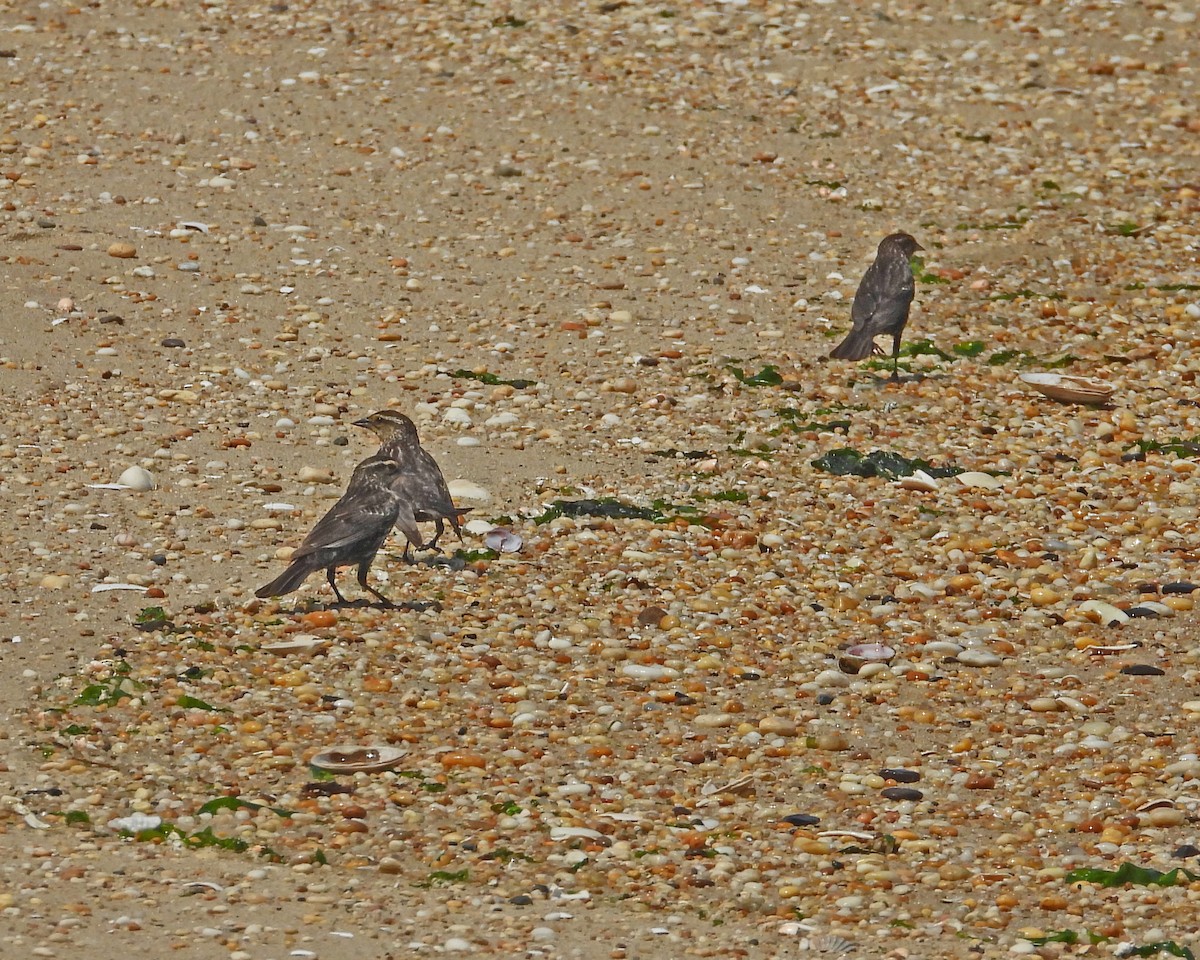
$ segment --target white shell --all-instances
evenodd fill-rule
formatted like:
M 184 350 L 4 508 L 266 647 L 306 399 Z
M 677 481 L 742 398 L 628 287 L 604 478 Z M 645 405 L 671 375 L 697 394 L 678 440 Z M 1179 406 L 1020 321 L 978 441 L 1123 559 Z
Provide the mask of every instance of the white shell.
M 1090 619 L 1108 626 L 1127 622 L 1130 618 L 1125 612 L 1116 606 L 1100 600 L 1090 599 L 1079 605 L 1078 611 Z
M 330 640 L 310 634 L 299 633 L 286 640 L 262 645 L 261 650 L 277 654 L 296 653 L 314 651 L 328 645 Z
M 155 489 L 155 483 L 152 475 L 145 469 L 135 464 L 124 470 L 118 479 L 118 483 L 124 488 L 141 492 L 149 491 Z
M 964 486 L 991 489 L 998 489 L 1003 486 L 1003 482 L 1000 478 L 978 471 L 969 471 L 957 475 L 956 479 Z
M 344 746 L 331 748 L 321 752 L 312 757 L 309 762 L 312 766 L 335 773 L 370 772 L 382 771 L 395 766 L 407 755 L 407 751 L 392 746 L 383 745 L 379 746 Z
M 1026 373 L 1020 375 L 1020 380 L 1032 386 L 1044 395 L 1059 401 L 1088 404 L 1105 404 L 1115 391 L 1115 387 L 1101 380 L 1056 373 Z
M 455 500 L 459 499 L 478 502 L 489 502 L 492 498 L 491 494 L 483 487 L 471 481 L 463 479 L 457 479 L 449 482 L 448 489 L 451 495 Z
M 913 474 L 901 478 L 896 481 L 896 485 L 903 489 L 927 492 L 936 491 L 939 485 L 938 480 L 921 470 L 916 470 Z

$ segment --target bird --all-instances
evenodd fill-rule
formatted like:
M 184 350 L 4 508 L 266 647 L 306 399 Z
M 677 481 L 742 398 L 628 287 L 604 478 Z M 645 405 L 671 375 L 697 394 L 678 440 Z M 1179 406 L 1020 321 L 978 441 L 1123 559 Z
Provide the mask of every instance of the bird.
M 832 359 L 861 360 L 872 354 L 883 352 L 874 341 L 875 336 L 889 333 L 893 339 L 893 369 L 890 380 L 898 380 L 898 358 L 902 334 L 908 319 L 915 288 L 910 259 L 916 251 L 925 249 L 909 233 L 898 232 L 885 237 L 879 244 L 876 257 L 865 273 L 857 289 L 851 310 L 852 328 L 848 335 L 829 355 Z
M 445 532 L 445 523 L 448 522 L 462 543 L 461 517 L 470 509 L 455 507 L 441 470 L 432 456 L 422 448 L 416 426 L 409 417 L 395 410 L 385 409 L 353 421 L 354 425 L 370 430 L 380 439 L 381 445 L 374 456 L 399 463 L 399 473 L 392 481 L 392 489 L 403 499 L 412 504 L 416 522 L 431 522 L 435 524 L 435 535 L 426 543 L 422 543 L 419 536 L 414 538 L 408 531 L 403 531 L 408 539 L 404 554 L 406 560 L 410 558 L 410 547 L 421 549 L 437 549 L 438 541 Z
M 376 555 L 394 526 L 399 526 L 409 536 L 420 540 L 412 506 L 392 486 L 402 467 L 396 461 L 381 457 L 371 457 L 358 464 L 353 472 L 344 494 L 316 524 L 293 554 L 288 567 L 281 575 L 255 592 L 255 596 L 261 599 L 280 596 L 295 591 L 312 573 L 324 569 L 338 602 L 347 603 L 336 584 L 336 570 L 342 566 L 357 564 L 357 578 L 359 585 L 388 607 L 393 603 L 383 594 L 368 584 L 367 575 Z

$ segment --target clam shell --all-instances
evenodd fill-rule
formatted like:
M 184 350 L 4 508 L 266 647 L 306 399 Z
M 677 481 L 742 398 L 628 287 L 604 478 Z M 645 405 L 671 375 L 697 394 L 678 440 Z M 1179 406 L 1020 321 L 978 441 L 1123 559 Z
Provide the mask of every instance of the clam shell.
M 126 489 L 144 492 L 152 490 L 156 487 L 153 477 L 147 470 L 135 464 L 122 472 L 117 482 Z
M 494 527 L 485 535 L 484 542 L 488 549 L 503 553 L 519 552 L 523 544 L 522 538 L 514 532 L 504 527 Z
M 1028 384 L 1046 396 L 1064 403 L 1100 404 L 1107 403 L 1115 391 L 1115 387 L 1101 380 L 1057 373 L 1026 373 L 1020 375 L 1020 380 Z
M 843 673 L 855 675 L 866 665 L 870 663 L 887 663 L 895 657 L 896 651 L 893 647 L 882 643 L 864 643 L 854 645 L 842 651 L 838 658 L 838 664 Z
M 956 478 L 963 486 L 988 489 L 1000 489 L 1003 485 L 1003 481 L 999 478 L 983 472 L 975 471 L 967 471 L 956 476 Z
M 387 745 L 370 746 L 344 746 L 334 747 L 321 752 L 312 757 L 309 762 L 311 766 L 334 773 L 375 772 L 389 769 L 395 766 L 407 755 L 407 751 Z
M 261 649 L 267 652 L 278 654 L 309 652 L 319 649 L 328 645 L 330 641 L 326 638 L 318 637 L 313 634 L 297 634 L 286 640 L 263 645 Z

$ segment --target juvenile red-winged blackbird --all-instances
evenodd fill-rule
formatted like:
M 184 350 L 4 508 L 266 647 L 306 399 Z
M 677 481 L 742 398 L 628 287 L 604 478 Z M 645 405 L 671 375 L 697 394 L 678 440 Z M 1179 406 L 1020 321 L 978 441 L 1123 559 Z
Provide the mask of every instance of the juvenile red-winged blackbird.
M 460 519 L 469 509 L 459 508 L 454 505 L 441 470 L 432 456 L 422 448 L 415 424 L 404 414 L 391 410 L 381 410 L 353 423 L 372 431 L 382 442 L 374 457 L 385 458 L 399 463 L 399 472 L 392 482 L 392 489 L 403 499 L 412 504 L 415 521 L 435 523 L 435 534 L 429 542 L 422 544 L 419 537 L 414 538 L 408 531 L 404 531 L 409 541 L 405 549 L 405 558 L 409 559 L 409 546 L 415 545 L 420 549 L 436 549 L 447 520 L 462 543 Z
M 328 581 L 339 602 L 346 603 L 335 582 L 337 567 L 358 564 L 357 580 L 361 587 L 389 606 L 392 601 L 367 583 L 367 574 L 376 555 L 394 525 L 419 539 L 411 505 L 395 492 L 391 485 L 401 471 L 398 463 L 384 458 L 369 458 L 356 467 L 342 497 L 317 523 L 291 557 L 289 566 L 279 577 L 256 591 L 256 598 L 278 597 L 296 590 L 310 574 L 325 568 Z
M 909 260 L 915 252 L 924 249 L 911 235 L 901 232 L 886 236 L 879 244 L 876 257 L 862 278 L 853 301 L 851 316 L 853 329 L 829 355 L 833 359 L 861 360 L 872 354 L 884 352 L 874 342 L 875 336 L 889 333 L 893 339 L 893 370 L 890 380 L 898 380 L 898 357 L 901 339 L 914 295 L 914 280 Z

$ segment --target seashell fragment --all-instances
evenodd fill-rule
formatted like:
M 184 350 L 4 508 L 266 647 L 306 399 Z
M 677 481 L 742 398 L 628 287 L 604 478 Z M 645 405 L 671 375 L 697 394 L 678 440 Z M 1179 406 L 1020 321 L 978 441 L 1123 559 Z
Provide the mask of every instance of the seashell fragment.
M 407 755 L 407 751 L 391 746 L 353 746 L 335 747 L 321 752 L 312 757 L 309 762 L 311 766 L 336 773 L 373 772 L 386 770 L 395 766 Z
M 121 488 L 142 492 L 153 490 L 155 486 L 153 476 L 146 470 L 140 466 L 134 465 L 122 472 L 117 481 Z
M 1101 380 L 1056 373 L 1026 373 L 1020 375 L 1020 380 L 1032 386 L 1044 395 L 1064 403 L 1103 404 L 1108 403 L 1116 387 Z
M 1091 599 L 1079 604 L 1078 611 L 1092 621 L 1108 626 L 1118 625 L 1126 622 L 1130 619 L 1128 614 L 1114 605 L 1101 600 Z
M 318 637 L 311 634 L 299 633 L 286 640 L 263 645 L 260 649 L 277 654 L 298 653 L 315 651 L 328 645 L 330 641 L 326 638 Z
M 937 490 L 939 485 L 938 480 L 921 470 L 917 470 L 912 474 L 901 478 L 895 481 L 895 485 L 903 489 L 925 492 L 932 492 Z

